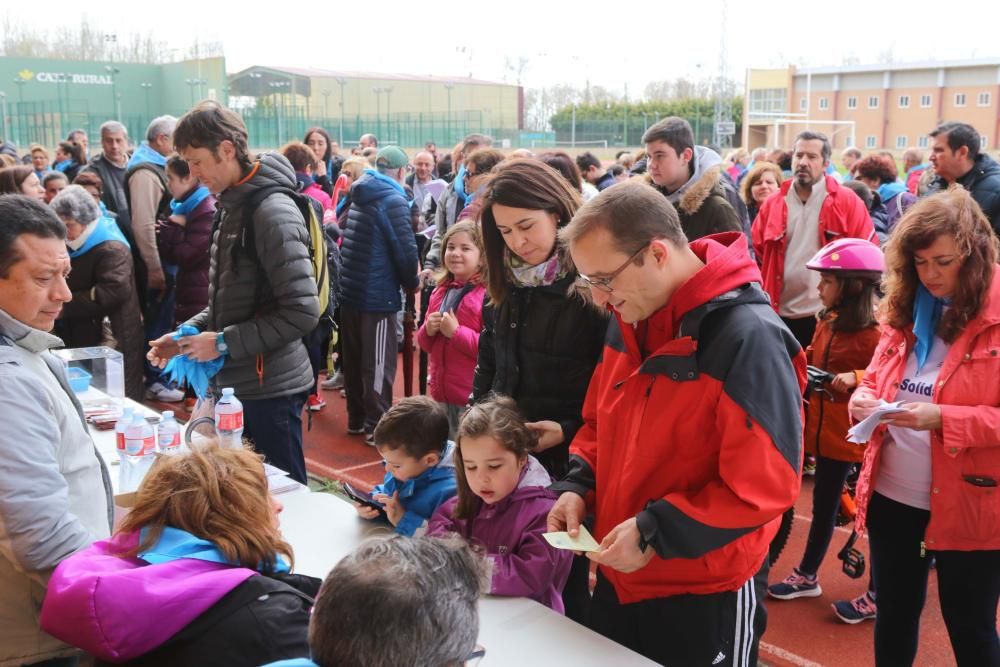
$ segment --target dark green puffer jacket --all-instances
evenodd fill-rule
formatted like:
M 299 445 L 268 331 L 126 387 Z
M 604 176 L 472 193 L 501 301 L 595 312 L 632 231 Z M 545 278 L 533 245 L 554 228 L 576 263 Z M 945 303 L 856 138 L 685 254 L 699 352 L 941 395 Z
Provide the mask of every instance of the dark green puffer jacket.
M 234 267 L 233 246 L 239 243 L 244 217 L 244 204 L 255 191 L 278 183 L 296 189 L 294 170 L 284 157 L 269 152 L 259 155 L 256 171 L 248 181 L 223 191 L 217 201 L 223 217 L 212 238 L 208 307 L 188 322 L 202 331 L 223 331 L 230 352 L 215 380 L 217 387 L 233 387 L 238 398 L 267 399 L 308 391 L 313 383 L 311 366 L 302 338 L 316 327 L 319 315 L 317 288 L 309 255 L 309 235 L 301 214 L 292 199 L 280 193 L 270 194 L 252 214 L 257 259 L 241 249 Z

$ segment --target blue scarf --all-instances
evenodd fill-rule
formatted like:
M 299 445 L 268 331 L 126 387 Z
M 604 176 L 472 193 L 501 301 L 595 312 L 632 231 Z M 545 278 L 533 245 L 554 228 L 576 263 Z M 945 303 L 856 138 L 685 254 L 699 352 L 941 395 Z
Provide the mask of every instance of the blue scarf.
M 393 179 L 373 169 L 365 169 L 363 173 L 371 175 L 374 179 L 380 180 L 393 186 L 401 195 L 406 196 L 406 192 L 403 186 Z
M 175 199 L 170 201 L 170 207 L 173 215 L 182 216 L 187 216 L 205 199 L 211 194 L 206 186 L 200 186 L 192 192 L 184 199 L 179 201 Z
M 235 566 L 241 565 L 227 559 L 214 543 L 197 537 L 186 531 L 168 526 L 165 526 L 157 542 L 147 550 L 137 554 L 138 558 L 152 564 L 162 564 L 181 559 L 193 559 Z M 277 553 L 273 572 L 280 573 L 288 573 L 290 569 L 288 563 Z M 140 544 L 146 535 L 147 527 L 140 530 Z M 262 564 L 258 564 L 257 571 L 261 569 Z
M 464 165 L 461 165 L 458 171 L 453 182 L 453 189 L 455 193 L 461 201 L 463 208 L 468 202 L 468 196 L 464 189 L 466 169 Z
M 147 142 L 143 142 L 133 154 L 127 164 L 127 169 L 143 163 L 151 163 L 161 167 L 165 167 L 167 159 L 149 146 Z
M 171 382 L 175 382 L 180 386 L 188 385 L 192 387 L 198 398 L 204 400 L 208 393 L 210 381 L 219 371 L 223 366 L 226 355 L 221 355 L 215 359 L 209 361 L 201 362 L 190 359 L 185 354 L 178 354 L 169 360 L 164 370 Z M 174 340 L 178 340 L 182 337 L 196 335 L 200 332 L 193 326 L 184 324 L 173 335 Z
M 900 194 L 908 191 L 904 184 L 897 182 L 882 184 L 877 191 L 882 202 L 887 204 L 891 199 Z
M 71 258 L 76 258 L 85 254 L 90 250 L 102 243 L 108 241 L 119 241 L 127 247 L 131 247 L 122 233 L 115 221 L 108 217 L 102 217 L 94 223 L 96 227 L 81 247 L 76 250 L 70 250 L 69 254 Z
M 922 369 L 932 348 L 938 325 L 940 321 L 945 300 L 935 297 L 918 281 L 914 305 L 913 320 L 913 331 L 916 338 L 916 342 L 914 351 L 917 356 L 918 372 Z
M 75 162 L 71 159 L 58 162 L 53 165 L 54 169 L 60 172 L 65 173 L 71 168 L 75 165 Z

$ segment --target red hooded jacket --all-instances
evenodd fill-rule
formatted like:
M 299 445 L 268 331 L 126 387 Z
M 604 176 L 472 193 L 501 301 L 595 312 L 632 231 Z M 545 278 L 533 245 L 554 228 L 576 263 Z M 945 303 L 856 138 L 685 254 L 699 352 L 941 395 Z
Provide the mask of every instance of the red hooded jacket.
M 969 322 L 949 348 L 932 393 L 932 401 L 940 406 L 942 428 L 930 431 L 931 473 L 930 520 L 925 532 L 926 548 L 932 550 L 1000 550 L 1000 493 L 995 485 L 1000 479 L 1000 369 L 1000 269 L 994 268 L 992 281 L 986 290 L 986 297 L 978 315 Z M 873 391 L 876 397 L 891 402 L 895 400 L 915 340 L 911 329 L 903 331 L 884 326 L 881 338 L 861 385 Z M 886 443 L 887 427 L 881 424 L 872 435 L 857 486 L 858 513 L 854 529 L 860 533 L 865 529 L 867 510 L 879 472 L 883 447 Z
M 769 294 L 773 308 L 778 311 L 783 284 L 787 236 L 788 207 L 786 197 L 795 180 L 789 179 L 782 184 L 779 191 L 765 201 L 752 225 L 751 232 L 754 250 L 760 264 L 764 290 Z M 831 176 L 825 176 L 827 195 L 822 203 L 818 224 L 819 246 L 822 247 L 833 241 L 843 238 L 859 238 L 878 244 L 873 224 L 862 200 L 851 190 L 841 185 Z
M 726 233 L 697 239 L 689 246 L 707 265 L 680 287 L 665 306 L 635 327 L 613 320 L 583 408 L 584 424 L 571 444 L 570 473 L 552 488 L 558 492 L 573 491 L 589 499 L 596 516 L 595 536 L 599 541 L 621 522 L 636 516 L 641 534 L 659 556 L 631 575 L 603 568 L 622 604 L 683 594 L 705 594 L 736 590 L 760 569 L 777 528 L 777 518 L 793 504 L 799 492 L 803 426 L 802 395 L 805 383 L 805 357 L 798 343 L 776 315 L 759 285 L 760 275 L 741 233 Z

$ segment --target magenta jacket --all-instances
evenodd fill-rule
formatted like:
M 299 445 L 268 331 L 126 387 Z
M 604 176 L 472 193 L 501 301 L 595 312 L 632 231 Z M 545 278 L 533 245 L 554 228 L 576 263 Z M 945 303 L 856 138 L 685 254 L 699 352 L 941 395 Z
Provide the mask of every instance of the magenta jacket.
M 182 559 L 150 567 L 139 558 L 123 558 L 116 555 L 137 543 L 139 534 L 135 533 L 114 535 L 111 539 L 101 541 L 61 562 L 51 576 L 39 623 L 46 632 L 103 660 L 121 662 L 142 656 L 157 648 L 213 606 L 227 594 L 255 574 L 254 570 L 194 559 Z
M 424 323 L 418 331 L 418 341 L 422 350 L 429 354 L 429 393 L 436 401 L 462 406 L 466 405 L 472 392 L 473 379 L 478 355 L 479 340 L 482 327 L 482 311 L 486 288 L 480 283 L 462 299 L 456 314 L 460 326 L 451 339 L 440 333 L 434 336 L 428 335 Z M 463 286 L 455 281 L 436 287 L 430 298 L 428 312 L 438 311 L 448 289 Z
M 547 530 L 547 516 L 557 497 L 546 488 L 551 481 L 546 470 L 530 455 L 517 488 L 507 497 L 492 505 L 480 504 L 477 514 L 471 521 L 453 519 L 453 513 L 458 500 L 456 496 L 440 506 L 430 521 L 427 536 L 456 533 L 485 548 L 491 564 L 491 594 L 515 597 L 529 597 L 563 614 L 562 590 L 568 578 L 573 556 L 572 552 L 551 547 L 542 536 Z
M 324 212 L 329 211 L 332 207 L 332 199 L 319 185 L 314 182 L 302 189 L 302 193 L 319 202 Z

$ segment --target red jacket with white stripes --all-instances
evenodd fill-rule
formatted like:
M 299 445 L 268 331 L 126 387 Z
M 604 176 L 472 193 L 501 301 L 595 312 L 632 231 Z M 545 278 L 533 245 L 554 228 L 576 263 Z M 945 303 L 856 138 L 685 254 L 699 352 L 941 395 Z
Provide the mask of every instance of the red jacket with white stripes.
M 584 424 L 572 442 L 570 473 L 552 488 L 559 492 L 573 491 L 587 498 L 596 515 L 595 537 L 600 541 L 621 522 L 636 516 L 642 537 L 658 554 L 642 570 L 627 574 L 603 568 L 622 604 L 683 594 L 706 594 L 739 589 L 761 567 L 781 514 L 793 504 L 799 492 L 802 439 L 802 392 L 805 380 L 805 357 L 798 343 L 773 311 L 758 284 L 761 275 L 748 253 L 743 234 L 729 233 L 700 238 L 689 245 L 707 265 L 677 290 L 667 305 L 633 328 L 617 319 L 611 323 L 602 357 L 591 382 L 583 410 Z
M 788 209 L 786 197 L 795 180 L 789 179 L 782 184 L 779 191 L 765 201 L 753 223 L 751 229 L 754 251 L 760 264 L 764 290 L 769 294 L 772 305 L 776 312 L 779 308 L 783 282 L 787 241 L 787 229 Z M 862 200 L 851 190 L 841 185 L 831 176 L 825 176 L 827 195 L 823 201 L 819 215 L 818 231 L 820 248 L 840 238 L 859 238 L 878 244 L 873 224 Z

